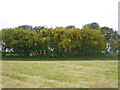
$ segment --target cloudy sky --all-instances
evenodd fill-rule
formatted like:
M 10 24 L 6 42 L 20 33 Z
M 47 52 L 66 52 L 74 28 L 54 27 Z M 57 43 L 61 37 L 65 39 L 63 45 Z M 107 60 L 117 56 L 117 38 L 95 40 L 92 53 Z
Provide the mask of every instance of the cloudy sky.
M 61 26 L 74 25 L 79 28 L 80 28 L 85 24 L 92 23 L 90 22 L 95 22 L 99 23 L 100 26 L 107 26 L 114 29 L 114 30 L 118 30 L 118 1 L 120 0 L 0 0 L 0 29 L 4 28 L 15 27 L 21 25 L 30 25 L 34 26 L 45 25 L 49 27 Z

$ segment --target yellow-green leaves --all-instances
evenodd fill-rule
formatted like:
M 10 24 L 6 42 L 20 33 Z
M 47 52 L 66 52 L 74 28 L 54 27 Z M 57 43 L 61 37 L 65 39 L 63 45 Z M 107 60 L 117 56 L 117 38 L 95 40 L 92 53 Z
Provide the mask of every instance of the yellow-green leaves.
M 32 45 L 34 45 L 33 38 L 36 34 L 35 31 L 29 31 L 21 29 L 4 29 L 6 30 L 2 30 L 2 35 L 3 43 L 5 43 L 4 48 L 5 46 L 5 49 L 9 48 L 13 49 L 13 52 L 21 55 L 21 54 L 25 55 L 29 55 L 31 50 L 33 49 L 31 48 L 35 46 Z
M 56 56 L 69 56 L 85 54 L 89 54 L 99 52 L 105 49 L 104 35 L 102 35 L 100 30 L 94 30 L 87 28 L 87 26 L 82 29 L 76 29 L 78 28 L 72 29 L 68 29 L 61 27 L 56 27 L 55 29 L 49 28 L 42 29 L 39 33 L 35 34 L 37 33 L 33 30 L 15 29 L 7 29 L 2 31 L 3 35 L 2 33 L 3 43 L 4 41 L 5 45 L 4 47 L 9 48 L 7 47 L 12 48 L 15 53 L 20 54 L 29 55 L 34 53 L 34 55 L 39 55 Z

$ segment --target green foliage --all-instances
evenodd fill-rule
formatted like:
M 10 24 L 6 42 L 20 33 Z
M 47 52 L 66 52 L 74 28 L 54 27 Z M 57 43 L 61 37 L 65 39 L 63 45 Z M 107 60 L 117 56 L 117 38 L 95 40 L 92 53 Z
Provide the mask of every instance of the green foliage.
M 28 25 L 20 25 L 22 26 L 18 26 L 17 29 L 20 29 L 31 30 L 33 29 L 32 26 Z
M 69 30 L 69 29 L 61 27 L 56 27 L 55 29 L 51 28 L 45 28 L 39 31 L 41 32 L 37 33 L 36 32 L 35 30 L 15 29 L 6 29 L 2 30 L 3 46 L 4 51 L 7 49 L 12 49 L 12 53 L 13 52 L 20 55 L 29 56 L 29 55 L 36 56 L 34 55 L 43 56 L 49 56 L 53 57 L 64 56 L 73 56 L 86 55 L 96 54 L 100 53 L 105 50 L 106 43 L 104 41 L 104 35 L 100 33 L 102 32 L 99 30 L 91 29 L 86 27 L 82 29 L 79 29 L 77 28 Z
M 35 42 L 34 44 L 33 37 L 35 36 L 35 32 L 33 31 L 29 31 L 22 29 L 5 29 L 7 30 L 2 30 L 2 36 L 4 51 L 7 49 L 13 49 L 13 52 L 18 54 L 28 56 L 29 55 L 31 51 L 34 46 Z
M 82 55 L 91 54 L 96 53 L 105 49 L 104 35 L 101 34 L 100 30 L 91 30 L 88 28 L 84 29 L 80 30 L 82 29 L 74 29 L 68 32 L 70 33 L 67 33 L 66 31 L 66 39 L 63 40 L 66 40 L 64 43 L 67 49 L 68 46 L 68 50 L 70 54 L 73 53 L 73 54 Z
M 115 44 L 116 46 L 117 51 L 118 49 L 119 56 L 120 54 L 120 40 L 118 40 L 118 42 L 117 40 Z
M 108 45 L 109 51 L 108 49 L 109 53 L 116 53 L 118 49 L 117 44 L 118 40 L 120 37 L 120 35 L 116 32 L 118 31 L 114 31 L 112 28 L 106 27 L 101 27 L 100 29 L 103 35 L 104 33 L 105 37 L 105 40 Z
M 98 23 L 94 22 L 86 25 L 88 26 L 88 27 L 92 29 L 99 29 L 100 27 Z
M 71 29 L 75 29 L 75 26 L 73 25 L 69 25 L 64 28 Z

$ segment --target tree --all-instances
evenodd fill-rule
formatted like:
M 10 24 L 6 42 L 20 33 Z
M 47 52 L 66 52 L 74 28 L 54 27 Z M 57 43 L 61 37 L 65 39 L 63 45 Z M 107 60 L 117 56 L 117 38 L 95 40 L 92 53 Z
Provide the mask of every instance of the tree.
M 105 45 L 106 45 L 104 41 L 104 35 L 100 33 L 102 32 L 99 30 L 92 30 L 88 28 L 89 29 L 80 30 L 82 29 L 73 29 L 69 31 L 67 28 L 64 32 L 64 33 L 62 42 L 60 44 L 61 48 L 62 46 L 65 52 L 66 56 L 83 55 L 97 53 L 101 52 L 100 53 L 104 50 L 105 50 Z
M 0 29 L 0 55 L 2 51 L 2 31 Z
M 40 30 L 45 29 L 45 26 L 36 26 L 32 29 L 36 30 L 36 31 L 38 34 Z
M 12 53 L 13 52 L 17 54 L 26 56 L 30 55 L 30 53 L 33 49 L 35 42 L 34 44 L 33 37 L 35 36 L 35 32 L 33 31 L 29 31 L 22 29 L 4 29 L 6 30 L 2 30 L 2 34 L 3 44 L 3 48 L 5 52 L 7 48 L 8 49 L 12 49 Z
M 120 36 L 117 32 L 118 31 L 113 30 L 112 28 L 106 27 L 101 27 L 100 29 L 103 35 L 104 33 L 105 37 L 105 40 L 107 44 L 107 51 L 110 53 L 114 53 L 118 51 L 114 48 L 116 47 L 115 44 L 116 46 L 115 42 L 118 41 L 118 40 Z
M 64 28 L 68 29 L 75 29 L 75 26 L 73 25 L 69 25 Z
M 6 29 L 2 30 L 3 46 L 4 51 L 6 51 L 6 49 L 12 49 L 12 53 L 13 53 L 25 56 L 33 55 L 34 57 L 35 55 L 42 56 L 61 57 L 62 56 L 75 56 L 86 55 L 90 55 L 95 54 L 93 55 L 100 53 L 105 50 L 105 48 L 106 44 L 104 40 L 104 36 L 101 32 L 101 30 L 92 29 L 87 27 L 85 27 L 82 29 L 75 28 L 70 30 L 66 28 L 61 27 L 60 27 L 53 28 L 45 28 L 41 30 L 37 34 L 35 30 L 17 29 Z
M 28 25 L 20 25 L 22 26 L 18 26 L 17 29 L 20 29 L 31 30 L 33 29 L 32 26 Z
M 116 46 L 116 48 L 118 51 L 118 55 L 120 55 L 120 41 L 119 39 L 116 43 L 117 48 Z
M 99 29 L 100 27 L 98 23 L 94 22 L 86 25 L 90 27 L 88 28 L 95 29 Z

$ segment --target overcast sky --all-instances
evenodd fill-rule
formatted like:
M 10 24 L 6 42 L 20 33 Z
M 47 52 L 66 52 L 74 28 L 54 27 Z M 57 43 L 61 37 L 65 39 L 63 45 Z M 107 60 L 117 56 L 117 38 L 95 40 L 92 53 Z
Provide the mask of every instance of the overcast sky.
M 49 27 L 61 26 L 74 25 L 79 28 L 82 28 L 83 25 L 86 24 L 90 23 L 95 22 L 99 23 L 100 26 L 107 26 L 114 29 L 114 30 L 118 30 L 118 1 L 120 0 L 0 0 L 0 29 L 4 28 L 15 27 L 19 26 L 20 25 L 29 25 L 36 26 L 45 25 Z

